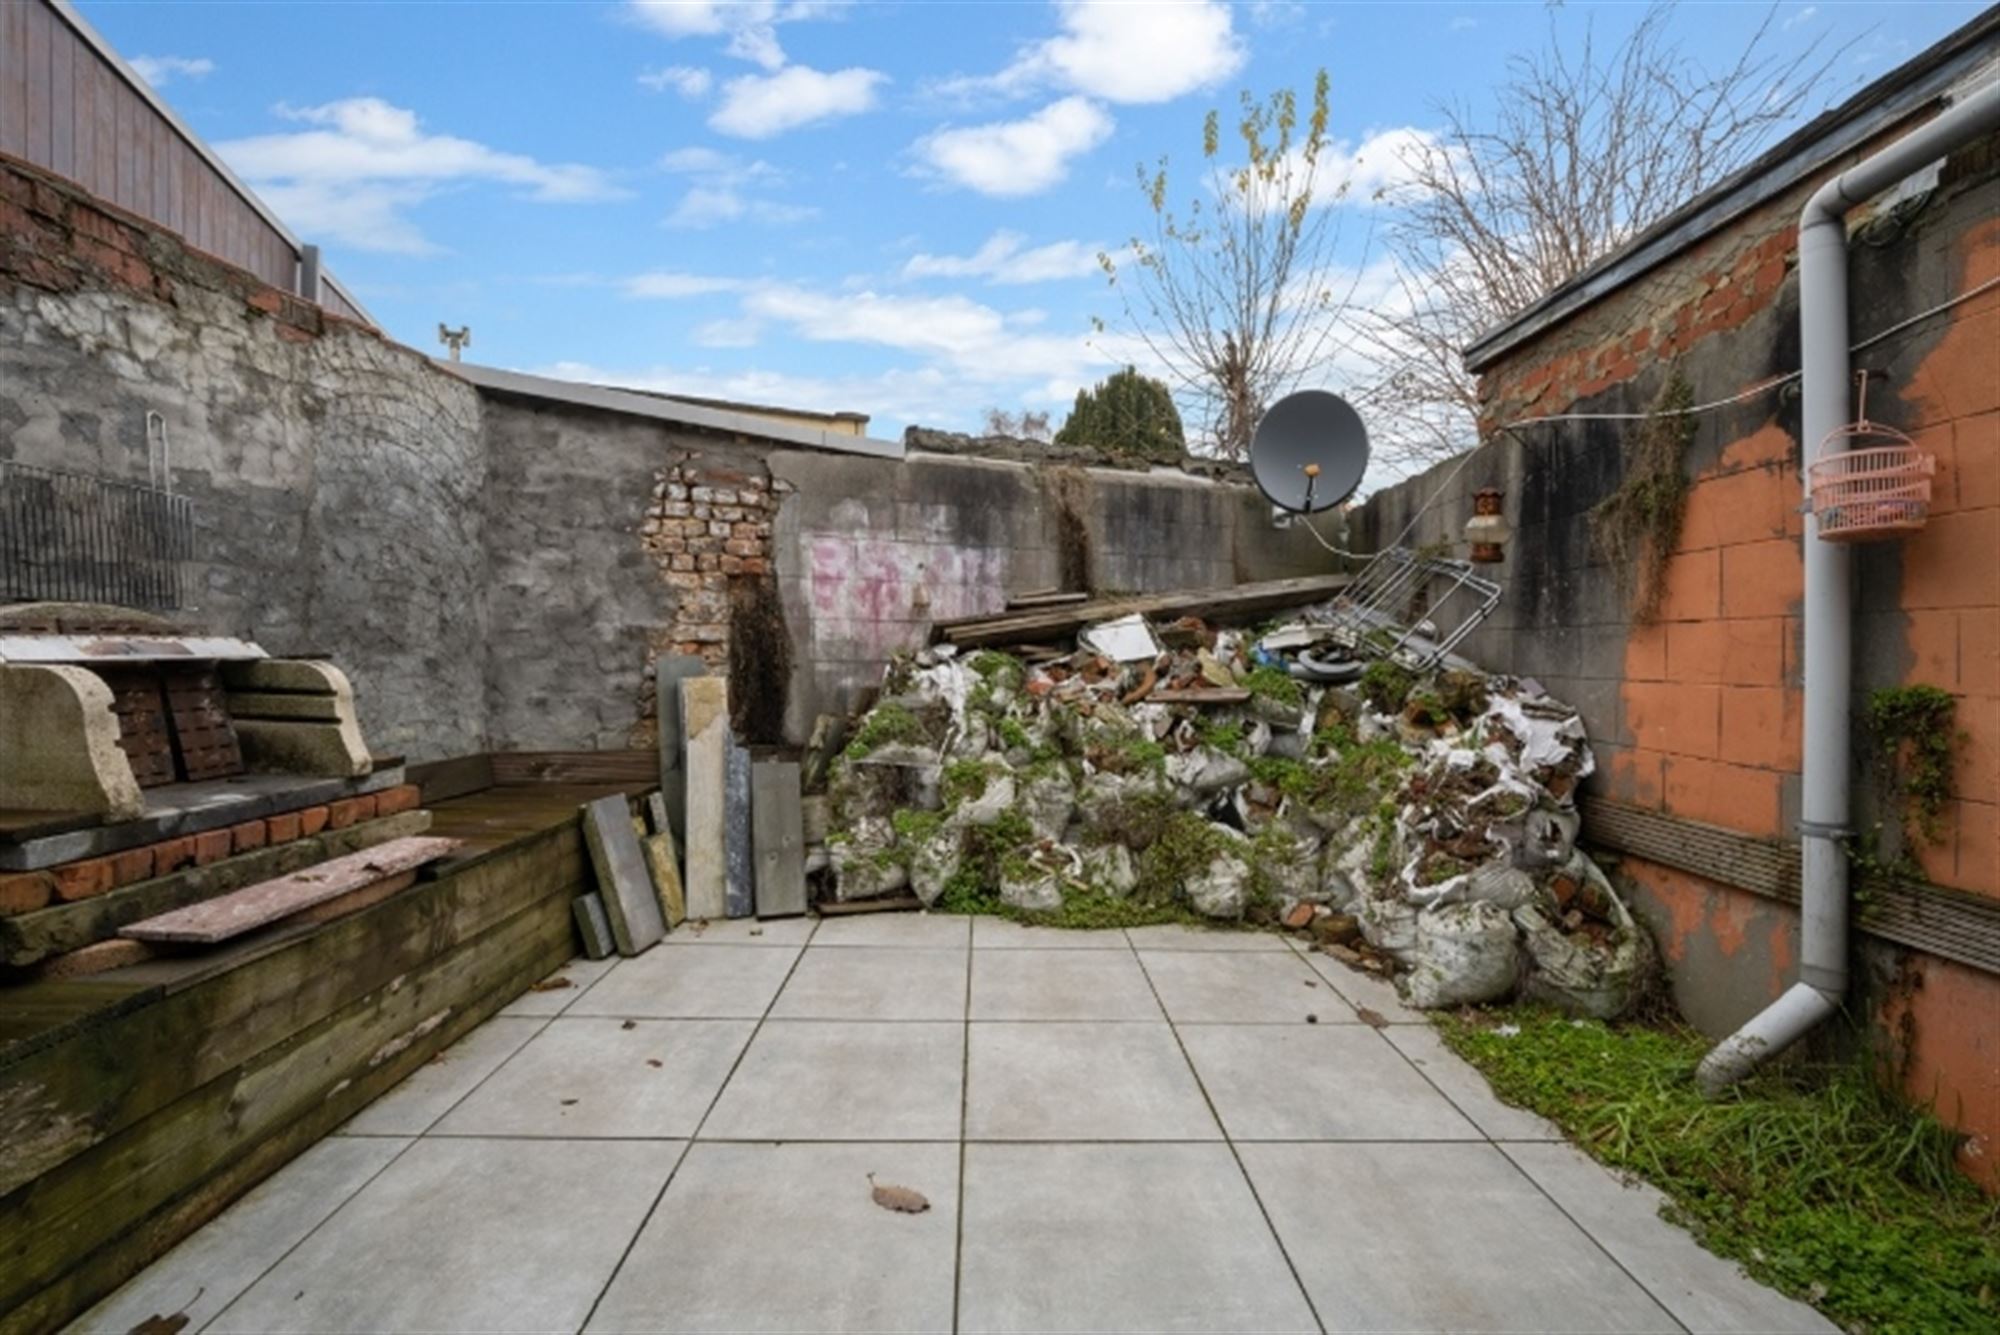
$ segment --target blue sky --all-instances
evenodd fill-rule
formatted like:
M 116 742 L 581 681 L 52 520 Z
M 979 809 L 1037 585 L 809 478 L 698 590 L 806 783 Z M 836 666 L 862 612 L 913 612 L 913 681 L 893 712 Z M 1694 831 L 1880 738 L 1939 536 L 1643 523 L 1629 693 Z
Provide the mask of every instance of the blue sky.
M 1337 4 L 761 3 L 84 3 L 79 9 L 264 196 L 396 338 L 432 352 L 439 321 L 473 326 L 470 360 L 548 374 L 874 415 L 873 433 L 895 435 L 908 423 L 970 428 L 988 406 L 1060 409 L 1132 350 L 1093 256 L 1131 236 L 1147 219 L 1132 173 L 1139 160 L 1195 161 L 1206 109 L 1233 105 L 1238 89 L 1307 88 L 1322 65 L 1332 76 L 1333 126 L 1364 185 L 1385 169 L 1396 137 L 1434 126 L 1439 99 L 1485 105 L 1510 53 L 1539 43 L 1550 23 L 1569 41 L 1594 20 L 1601 36 L 1621 32 L 1642 12 L 1633 5 L 1471 3 Z M 1822 106 L 1915 53 L 1981 10 L 1973 1 L 1845 3 L 1780 4 L 1778 46 L 1846 45 Z M 1728 58 L 1766 12 L 1758 3 L 1683 4 L 1673 26 L 1691 54 Z M 1357 189 L 1343 221 L 1343 262 L 1366 265 L 1371 206 Z

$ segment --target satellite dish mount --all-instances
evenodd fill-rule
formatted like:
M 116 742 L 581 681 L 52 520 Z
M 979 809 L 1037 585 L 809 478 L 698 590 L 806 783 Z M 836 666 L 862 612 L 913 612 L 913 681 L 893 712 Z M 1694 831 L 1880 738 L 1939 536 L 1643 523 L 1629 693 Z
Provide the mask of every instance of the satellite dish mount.
M 1250 446 L 1250 463 L 1257 486 L 1275 506 L 1294 513 L 1309 514 L 1333 508 L 1349 499 L 1358 488 L 1370 457 L 1367 433 L 1358 413 L 1343 398 L 1324 390 L 1303 390 L 1287 396 L 1267 411 L 1256 427 Z

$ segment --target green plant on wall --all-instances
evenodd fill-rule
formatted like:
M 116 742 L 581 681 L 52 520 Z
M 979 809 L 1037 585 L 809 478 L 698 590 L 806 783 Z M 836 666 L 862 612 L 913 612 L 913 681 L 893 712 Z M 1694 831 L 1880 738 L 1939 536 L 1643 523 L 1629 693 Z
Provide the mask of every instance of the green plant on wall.
M 1674 365 L 1630 448 L 1621 486 L 1590 511 L 1591 543 L 1597 554 L 1630 581 L 1633 615 L 1642 622 L 1655 617 L 1664 592 L 1666 567 L 1680 535 L 1689 486 L 1684 463 L 1696 431 L 1692 387 L 1678 365 Z
M 1875 690 L 1868 699 L 1865 720 L 1873 761 L 1885 803 L 1895 811 L 1901 845 L 1885 870 L 1914 879 L 1922 878 L 1915 854 L 1917 847 L 1943 843 L 1943 810 L 1950 797 L 1957 739 L 1954 696 L 1936 686 L 1916 684 Z M 1864 848 L 1863 862 L 1877 860 Z

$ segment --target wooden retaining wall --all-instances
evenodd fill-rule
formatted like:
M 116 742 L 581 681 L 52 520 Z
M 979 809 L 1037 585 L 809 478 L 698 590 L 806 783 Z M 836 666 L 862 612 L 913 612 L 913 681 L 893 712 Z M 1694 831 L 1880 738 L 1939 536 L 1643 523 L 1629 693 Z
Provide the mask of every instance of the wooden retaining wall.
M 47 1167 L 0 1197 L 0 1333 L 52 1331 L 102 1297 L 573 955 L 570 899 L 588 889 L 589 871 L 579 826 L 567 818 L 447 865 L 439 876 L 361 912 L 293 935 L 252 941 L 234 950 L 20 990 L 32 996 L 0 999 L 15 1040 L 0 1051 L 0 1155 L 29 1151 Z

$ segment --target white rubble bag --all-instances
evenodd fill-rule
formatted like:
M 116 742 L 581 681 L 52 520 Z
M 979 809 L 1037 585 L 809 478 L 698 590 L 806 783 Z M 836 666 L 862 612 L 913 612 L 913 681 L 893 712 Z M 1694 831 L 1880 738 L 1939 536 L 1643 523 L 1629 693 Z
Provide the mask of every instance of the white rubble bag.
M 1611 907 L 1612 939 L 1606 947 L 1581 934 L 1566 933 L 1541 909 L 1532 905 L 1514 911 L 1513 921 L 1520 929 L 1530 965 L 1522 990 L 1522 999 L 1552 1006 L 1571 1014 L 1603 1020 L 1614 1019 L 1627 1012 L 1644 994 L 1656 964 L 1650 933 L 1635 918 L 1595 863 L 1580 853 L 1572 858 L 1565 870 L 1589 881 L 1592 891 Z
M 1506 911 L 1484 900 L 1428 908 L 1417 915 L 1411 972 L 1398 980 L 1398 989 L 1407 1003 L 1421 1009 L 1446 1008 L 1497 1000 L 1510 994 L 1518 983 L 1521 963 L 1514 921 Z

